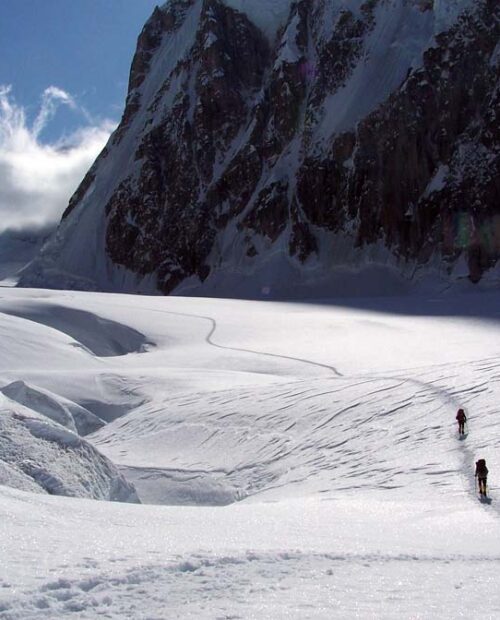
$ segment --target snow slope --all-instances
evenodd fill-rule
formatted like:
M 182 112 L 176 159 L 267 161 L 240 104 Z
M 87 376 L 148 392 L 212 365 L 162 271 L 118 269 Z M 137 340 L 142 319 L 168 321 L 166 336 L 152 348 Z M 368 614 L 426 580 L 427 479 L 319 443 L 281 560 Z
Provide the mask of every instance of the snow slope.
M 500 300 L 493 294 L 373 299 L 327 303 L 273 303 L 2 289 L 0 296 L 0 389 L 18 381 L 93 413 L 106 423 L 86 438 L 134 483 L 144 505 L 136 506 L 34 494 L 14 479 L 0 489 L 0 563 L 0 618 L 160 618 L 496 618 L 500 612 L 496 570 L 500 557 L 497 473 L 500 468 L 497 404 Z M 482 456 L 490 468 L 490 503 L 479 503 L 474 488 L 473 463 Z M 129 351 L 108 355 L 84 345 L 98 323 L 103 344 L 122 336 Z M 469 433 L 463 442 L 456 435 L 454 414 L 463 405 L 469 417 Z M 52 314 L 75 321 L 70 335 L 66 323 L 45 320 Z M 129 333 L 141 335 L 139 347 L 129 347 Z M 24 408 L 33 406 L 33 399 L 24 398 Z
M 16 281 L 17 273 L 29 263 L 35 256 L 53 231 L 51 228 L 36 230 L 12 230 L 8 229 L 0 233 L 0 286 L 4 286 L 6 283 L 12 283 Z

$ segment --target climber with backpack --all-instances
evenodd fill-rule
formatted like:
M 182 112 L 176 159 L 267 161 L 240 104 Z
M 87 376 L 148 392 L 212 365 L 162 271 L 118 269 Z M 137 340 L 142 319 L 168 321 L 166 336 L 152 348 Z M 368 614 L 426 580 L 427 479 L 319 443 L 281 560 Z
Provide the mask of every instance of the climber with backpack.
M 458 423 L 458 431 L 461 436 L 465 435 L 465 424 L 467 420 L 467 418 L 465 414 L 464 409 L 460 408 L 457 413 L 456 415 L 456 419 Z
M 487 497 L 487 482 L 488 470 L 485 459 L 479 459 L 476 463 L 475 477 L 478 479 L 479 492 L 482 497 Z

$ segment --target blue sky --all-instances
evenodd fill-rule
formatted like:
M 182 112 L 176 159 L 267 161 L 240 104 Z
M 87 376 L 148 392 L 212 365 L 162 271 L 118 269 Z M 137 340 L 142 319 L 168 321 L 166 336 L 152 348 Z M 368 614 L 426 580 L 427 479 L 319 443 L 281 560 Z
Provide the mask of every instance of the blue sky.
M 67 92 L 96 119 L 103 118 L 119 119 L 125 98 L 128 75 L 137 37 L 156 4 L 162 4 L 157 0 L 0 0 L 0 84 L 11 84 L 13 95 L 18 103 L 24 106 L 29 117 L 35 115 L 44 88 L 55 86 Z M 42 140 L 52 140 L 63 131 L 69 131 L 84 120 L 66 106 L 62 106 L 40 136 Z
M 59 219 L 69 200 L 120 119 L 125 100 L 129 71 L 138 35 L 156 5 L 164 3 L 156 0 L 0 0 L 0 233 L 7 228 L 24 229 L 55 224 Z

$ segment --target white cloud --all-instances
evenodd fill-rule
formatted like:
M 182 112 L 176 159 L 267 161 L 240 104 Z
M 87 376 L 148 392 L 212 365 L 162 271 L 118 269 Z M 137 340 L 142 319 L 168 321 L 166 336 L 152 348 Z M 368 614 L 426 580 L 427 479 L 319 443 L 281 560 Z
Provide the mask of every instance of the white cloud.
M 51 86 L 44 91 L 39 112 L 31 126 L 29 126 L 24 109 L 13 100 L 10 86 L 0 86 L 0 231 L 10 228 L 18 228 L 38 226 L 54 223 L 59 220 L 71 196 L 100 151 L 104 147 L 115 124 L 109 121 L 87 125 L 53 144 L 43 144 L 38 137 L 50 121 L 60 105 L 65 105 L 82 114 L 89 121 L 85 110 L 78 106 L 72 96 L 57 87 Z
M 72 97 L 64 91 L 56 87 L 52 86 L 45 90 L 42 96 L 42 102 L 40 110 L 34 122 L 33 127 L 31 132 L 34 138 L 38 139 L 40 134 L 54 115 L 59 105 L 63 104 L 67 105 L 73 109 L 78 109 Z

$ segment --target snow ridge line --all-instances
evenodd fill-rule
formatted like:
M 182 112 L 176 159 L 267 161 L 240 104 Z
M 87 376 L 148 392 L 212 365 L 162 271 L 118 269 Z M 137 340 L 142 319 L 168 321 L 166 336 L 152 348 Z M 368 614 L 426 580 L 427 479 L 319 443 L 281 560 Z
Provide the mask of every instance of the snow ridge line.
M 212 329 L 206 337 L 206 342 L 215 347 L 223 349 L 227 349 L 235 351 L 248 353 L 289 360 L 316 366 L 317 367 L 324 368 L 330 370 L 338 377 L 343 377 L 344 375 L 338 371 L 336 367 L 318 362 L 314 362 L 307 359 L 260 351 L 242 348 L 228 347 L 214 342 L 212 338 L 217 329 L 217 323 L 214 318 L 201 316 L 197 318 L 203 318 L 212 322 Z

